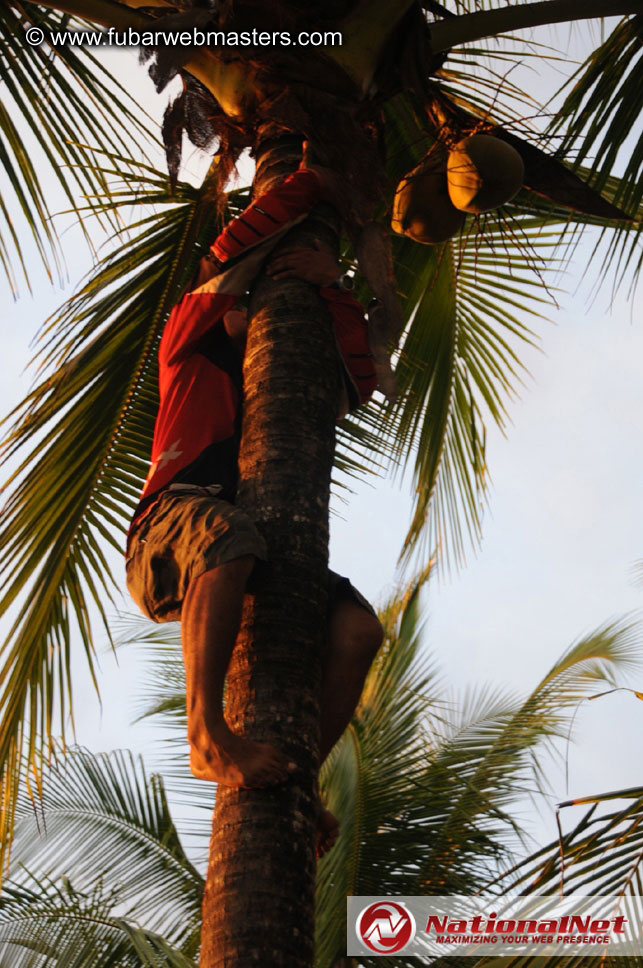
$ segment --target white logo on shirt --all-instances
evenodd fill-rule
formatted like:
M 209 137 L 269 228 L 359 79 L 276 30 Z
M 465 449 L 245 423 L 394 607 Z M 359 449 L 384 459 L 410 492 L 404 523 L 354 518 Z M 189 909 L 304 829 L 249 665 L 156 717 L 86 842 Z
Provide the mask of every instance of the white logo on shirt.
M 179 438 L 169 446 L 169 450 L 162 452 L 152 464 L 148 476 L 148 480 L 159 470 L 163 469 L 167 464 L 181 456 L 183 451 L 177 449 L 181 439 Z

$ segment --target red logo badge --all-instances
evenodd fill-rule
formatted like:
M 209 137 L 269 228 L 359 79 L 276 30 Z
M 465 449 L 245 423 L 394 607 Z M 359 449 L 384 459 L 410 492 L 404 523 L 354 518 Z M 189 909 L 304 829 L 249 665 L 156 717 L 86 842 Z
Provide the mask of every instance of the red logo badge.
M 379 954 L 390 954 L 398 952 L 414 939 L 416 928 L 415 921 L 412 914 L 402 905 L 388 901 L 382 901 L 370 905 L 361 912 L 356 921 L 356 929 L 358 937 L 363 944 Z

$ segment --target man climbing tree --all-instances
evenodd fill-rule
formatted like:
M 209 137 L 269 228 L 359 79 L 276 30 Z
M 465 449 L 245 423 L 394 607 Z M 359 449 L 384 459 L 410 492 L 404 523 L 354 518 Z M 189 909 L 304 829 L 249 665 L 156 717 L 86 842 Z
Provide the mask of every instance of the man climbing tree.
M 24 20 L 46 36 L 68 22 L 49 8 L 119 30 L 173 27 L 234 31 L 263 26 L 297 33 L 331 27 L 342 34 L 342 45 L 325 48 L 217 46 L 156 50 L 153 75 L 159 87 L 180 72 L 183 90 L 166 115 L 164 133 L 173 181 L 178 175 L 183 134 L 217 154 L 205 183 L 134 251 L 130 242 L 101 266 L 90 289 L 79 294 L 52 340 L 47 378 L 29 394 L 7 448 L 36 439 L 32 458 L 8 503 L 2 553 L 11 583 L 2 602 L 6 611 L 25 595 L 9 634 L 2 697 L 3 826 L 8 829 L 26 758 L 37 773 L 37 747 L 52 742 L 52 723 L 70 697 L 70 613 L 75 612 L 87 656 L 93 655 L 87 604 L 92 599 L 105 618 L 106 562 L 97 545 L 124 525 L 136 500 L 154 418 L 154 371 L 158 338 L 190 272 L 192 254 L 213 222 L 218 193 L 243 149 L 250 148 L 257 163 L 254 190 L 259 196 L 285 180 L 299 165 L 303 136 L 312 142 L 317 162 L 342 173 L 359 211 L 342 210 L 344 238 L 360 263 L 361 274 L 385 310 L 376 345 L 400 332 L 391 297 L 389 214 L 394 211 L 396 261 L 408 327 L 400 357 L 400 404 L 361 427 L 389 443 L 388 458 L 415 457 L 416 511 L 404 550 L 411 550 L 428 523 L 429 545 L 449 534 L 461 556 L 464 532 L 479 533 L 479 509 L 487 478 L 482 412 L 501 423 L 516 368 L 510 333 L 524 333 L 493 287 L 462 306 L 462 254 L 485 243 L 489 223 L 469 221 L 462 246 L 443 239 L 490 204 L 485 192 L 498 173 L 512 190 L 497 222 L 493 262 L 511 245 L 515 262 L 499 274 L 512 278 L 533 234 L 556 223 L 599 221 L 617 228 L 634 215 L 641 198 L 637 162 L 628 163 L 626 179 L 612 183 L 612 161 L 631 129 L 629 112 L 641 94 L 633 55 L 640 49 L 641 0 L 551 0 L 462 13 L 465 2 L 446 7 L 434 0 L 334 0 L 322 9 L 301 1 L 219 3 L 59 0 L 23 5 L 9 0 L 0 14 L 6 26 L 6 73 L 33 90 L 32 132 L 47 131 L 65 158 L 55 171 L 97 168 L 59 118 L 42 91 L 64 56 L 77 68 L 78 58 L 53 45 L 26 49 Z M 327 504 L 337 410 L 337 354 L 324 295 L 301 279 L 262 273 L 253 286 L 245 361 L 244 416 L 236 500 L 267 542 L 270 566 L 245 596 L 239 648 L 228 669 L 227 721 L 235 734 L 269 746 L 285 757 L 287 781 L 263 789 L 220 786 L 204 919 L 203 966 L 263 964 L 301 968 L 312 965 L 314 844 L 321 649 L 327 622 Z M 526 111 L 499 109 L 496 77 L 485 102 L 477 49 L 468 48 L 451 75 L 440 70 L 451 48 L 538 24 L 612 14 L 635 14 L 618 25 L 582 78 L 581 95 L 562 106 L 563 138 L 538 147 L 539 135 L 520 126 Z M 337 253 L 340 227 L 336 208 L 320 203 L 284 245 L 314 249 L 317 237 Z M 10 156 L 25 167 L 25 186 L 14 180 L 23 213 L 30 210 L 24 191 L 47 226 L 42 191 L 14 130 L 7 127 Z M 584 160 L 599 147 L 595 187 L 616 193 L 610 200 L 587 188 L 565 159 Z M 171 435 L 156 457 L 155 472 L 170 474 L 182 448 Z M 149 176 L 147 201 L 169 203 L 164 180 Z M 100 142 L 112 170 L 124 155 L 108 136 Z M 583 109 L 598 75 L 613 81 Z M 526 270 L 514 284 L 523 302 Z M 65 111 L 69 84 L 56 88 Z M 138 183 L 127 197 L 139 205 Z M 484 257 L 475 270 L 476 287 L 484 268 Z M 281 759 L 267 773 L 284 771 Z
M 129 590 L 145 614 L 155 622 L 181 619 L 187 680 L 188 731 L 192 771 L 198 778 L 233 787 L 264 787 L 284 782 L 297 766 L 271 745 L 234 734 L 226 725 L 222 708 L 225 675 L 238 631 L 245 589 L 258 561 L 267 561 L 266 544 L 247 514 L 235 506 L 242 407 L 242 360 L 247 335 L 247 312 L 239 301 L 275 243 L 321 199 L 337 202 L 338 176 L 304 161 L 300 170 L 260 197 L 220 235 L 200 264 L 194 284 L 169 317 L 159 351 L 160 402 L 150 472 L 129 532 L 127 566 Z M 381 642 L 382 629 L 372 609 L 346 578 L 330 573 L 328 633 L 323 665 L 321 712 L 321 759 L 325 758 L 351 718 L 371 662 Z M 376 381 L 363 310 L 347 290 L 331 252 L 317 241 L 313 248 L 288 249 L 267 267 L 272 279 L 297 278 L 319 287 L 331 314 L 342 362 L 344 397 L 352 407 L 369 399 Z M 336 825 L 326 810 L 322 818 L 327 840 Z

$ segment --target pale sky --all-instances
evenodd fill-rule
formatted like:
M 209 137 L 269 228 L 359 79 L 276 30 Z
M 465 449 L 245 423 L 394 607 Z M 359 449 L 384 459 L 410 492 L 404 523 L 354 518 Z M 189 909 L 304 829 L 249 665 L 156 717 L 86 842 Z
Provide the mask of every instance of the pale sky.
M 633 582 L 632 565 L 643 556 L 643 530 L 640 511 L 643 487 L 643 392 L 642 388 L 643 332 L 640 304 L 628 305 L 621 295 L 610 310 L 608 289 L 591 305 L 585 297 L 600 267 L 597 262 L 577 295 L 560 297 L 561 311 L 551 310 L 551 322 L 538 325 L 543 353 L 531 352 L 526 358 L 531 374 L 520 400 L 509 407 L 512 421 L 505 438 L 488 423 L 488 460 L 492 484 L 481 549 L 458 574 L 431 584 L 425 597 L 427 622 L 425 639 L 451 684 L 459 689 L 478 683 L 502 683 L 524 694 L 531 690 L 570 643 L 607 621 L 641 609 L 643 589 Z M 351 579 L 372 601 L 381 601 L 394 584 L 396 559 L 410 514 L 409 487 L 383 482 L 360 487 L 347 506 L 335 501 L 338 514 L 332 518 L 331 565 Z M 577 719 L 577 743 L 570 752 L 570 790 L 566 791 L 562 775 L 553 774 L 556 800 L 639 784 L 643 747 L 643 705 L 625 692 L 591 703 Z M 147 725 L 128 726 L 134 717 L 140 654 L 122 652 L 118 667 L 110 654 L 102 655 L 103 716 L 81 670 L 78 679 L 76 721 L 80 741 L 95 751 L 124 746 L 149 752 L 156 733 Z M 28 344 L 45 317 L 61 303 L 91 263 L 82 242 L 72 233 L 65 237 L 72 276 L 64 291 L 51 287 L 35 261 L 32 282 L 35 294 L 14 304 L 2 279 L 3 382 L 0 392 L 0 410 L 4 415 L 27 391 L 30 379 L 20 375 L 29 356 Z M 111 57 L 132 91 L 146 84 L 145 104 L 159 116 L 167 102 L 166 94 L 156 98 L 133 58 L 120 51 Z M 556 837 L 553 815 L 544 810 L 533 829 L 541 841 Z M 583 270 L 583 246 L 568 274 L 567 289 L 576 290 Z M 643 689 L 643 670 L 632 686 Z

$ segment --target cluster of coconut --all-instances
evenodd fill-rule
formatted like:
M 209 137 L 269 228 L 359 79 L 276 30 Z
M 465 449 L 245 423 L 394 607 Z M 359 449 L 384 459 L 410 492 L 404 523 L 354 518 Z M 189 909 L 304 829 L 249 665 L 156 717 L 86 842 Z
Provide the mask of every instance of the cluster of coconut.
M 398 186 L 394 201 L 392 223 L 394 231 L 422 243 L 433 244 L 444 242 L 459 231 L 467 214 L 480 214 L 501 206 L 513 198 L 523 185 L 524 165 L 520 154 L 503 140 L 488 134 L 474 134 L 465 138 L 448 152 L 441 146 L 436 146 L 419 165 L 404 177 Z

